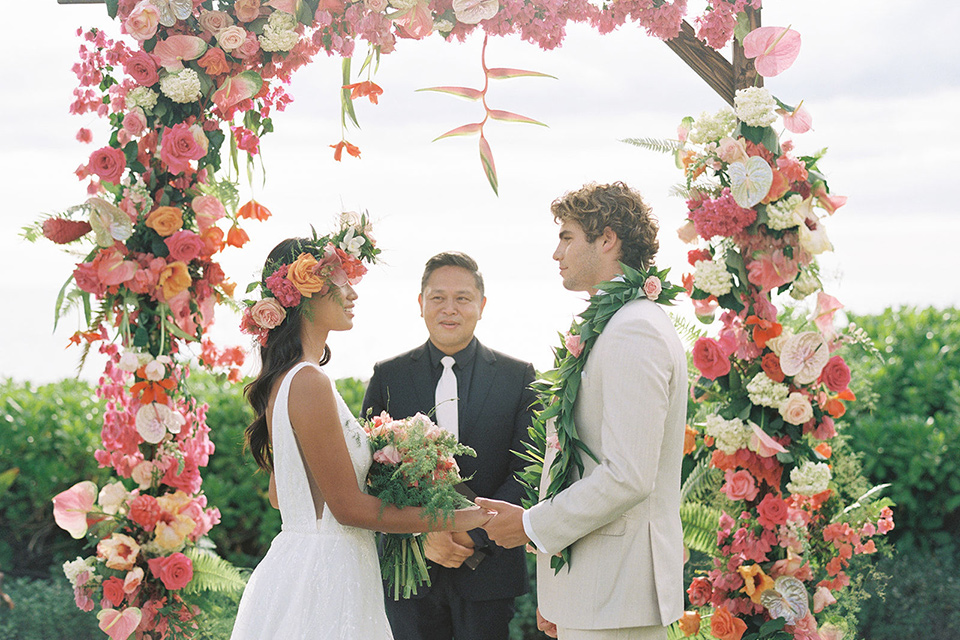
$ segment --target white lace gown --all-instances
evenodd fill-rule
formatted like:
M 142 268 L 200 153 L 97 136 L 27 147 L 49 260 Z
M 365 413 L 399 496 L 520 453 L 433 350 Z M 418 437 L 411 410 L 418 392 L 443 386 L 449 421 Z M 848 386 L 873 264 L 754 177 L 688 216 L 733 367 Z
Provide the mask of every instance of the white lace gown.
M 306 471 L 294 435 L 288 413 L 289 388 L 294 375 L 304 367 L 317 365 L 301 362 L 292 368 L 283 379 L 274 406 L 272 428 L 275 478 L 283 529 L 274 539 L 268 552 L 253 573 L 242 596 L 231 640 L 299 639 L 322 640 L 393 640 L 385 613 L 375 537 L 372 531 L 341 525 L 326 508 L 321 519 L 317 519 Z M 364 491 L 365 480 L 372 458 L 366 434 L 334 387 L 341 425 L 359 486 Z

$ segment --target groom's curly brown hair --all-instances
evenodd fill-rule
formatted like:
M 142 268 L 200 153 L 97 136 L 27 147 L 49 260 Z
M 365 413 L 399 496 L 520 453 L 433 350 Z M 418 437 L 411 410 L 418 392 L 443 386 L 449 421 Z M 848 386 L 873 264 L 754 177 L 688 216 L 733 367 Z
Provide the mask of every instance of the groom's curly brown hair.
M 551 212 L 557 222 L 574 221 L 582 227 L 588 241 L 593 243 L 609 226 L 622 242 L 620 261 L 634 268 L 647 270 L 654 262 L 654 258 L 659 248 L 657 237 L 659 225 L 650 208 L 643 200 L 639 193 L 620 181 L 609 184 L 588 184 L 557 199 L 551 205 Z

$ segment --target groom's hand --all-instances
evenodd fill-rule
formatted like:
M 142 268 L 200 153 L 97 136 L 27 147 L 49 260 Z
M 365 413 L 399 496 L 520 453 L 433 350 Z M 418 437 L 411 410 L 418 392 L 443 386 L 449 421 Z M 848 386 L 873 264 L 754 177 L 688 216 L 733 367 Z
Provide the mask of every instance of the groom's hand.
M 483 527 L 491 539 L 500 546 L 506 548 L 512 548 L 524 545 L 530 541 L 523 528 L 522 517 L 525 510 L 521 507 L 507 502 L 483 498 L 475 498 L 475 504 L 486 509 L 498 512 Z
M 456 532 L 438 531 L 428 533 L 424 543 L 425 554 L 428 559 L 446 568 L 459 568 L 464 561 L 473 554 L 475 545 L 471 537 L 466 532 Z
M 558 637 L 557 625 L 545 619 L 541 614 L 538 607 L 536 610 L 537 628 L 545 633 L 549 637 L 554 638 Z

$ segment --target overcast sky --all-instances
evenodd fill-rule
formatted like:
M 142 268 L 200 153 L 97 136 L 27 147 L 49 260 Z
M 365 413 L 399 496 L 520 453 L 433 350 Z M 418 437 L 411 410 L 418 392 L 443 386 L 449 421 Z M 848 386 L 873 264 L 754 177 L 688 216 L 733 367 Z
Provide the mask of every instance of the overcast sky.
M 662 43 L 630 24 L 607 36 L 573 25 L 562 48 L 548 53 L 515 37 L 490 39 L 487 65 L 536 69 L 559 79 L 526 78 L 495 82 L 487 96 L 490 107 L 518 112 L 549 124 L 549 128 L 494 122 L 486 128 L 500 178 L 500 197 L 493 195 L 480 169 L 476 137 L 429 142 L 443 131 L 480 119 L 480 105 L 415 89 L 439 85 L 482 86 L 479 35 L 452 45 L 435 36 L 423 42 L 401 41 L 394 53 L 383 57 L 376 81 L 385 89 L 378 106 L 356 103 L 362 129 L 346 134 L 363 155 L 335 163 L 329 145 L 339 141 L 339 59 L 320 58 L 297 74 L 290 90 L 296 101 L 275 119 L 276 131 L 262 140 L 267 186 L 254 185 L 257 198 L 275 214 L 268 222 L 246 224 L 253 241 L 242 250 L 229 249 L 221 259 L 229 277 L 243 286 L 254 278 L 270 248 L 285 237 L 329 229 L 340 210 L 369 210 L 385 260 L 362 282 L 354 331 L 331 336 L 331 375 L 368 378 L 374 362 L 420 344 L 426 336 L 415 302 L 424 260 L 442 250 L 460 249 L 476 257 L 487 280 L 488 305 L 477 332 L 482 342 L 547 368 L 551 345 L 582 305 L 581 298 L 562 289 L 551 255 L 557 235 L 549 211 L 550 200 L 589 181 L 623 180 L 645 194 L 662 223 L 659 266 L 672 267 L 676 281 L 686 268 L 685 250 L 674 235 L 685 214 L 684 202 L 667 194 L 681 176 L 671 159 L 618 142 L 626 137 L 673 137 L 681 117 L 719 109 L 724 103 Z M 794 138 L 800 154 L 830 147 L 824 162 L 832 192 L 849 196 L 848 204 L 826 223 L 836 251 L 823 259 L 827 289 L 855 313 L 874 313 L 890 305 L 960 306 L 956 241 L 960 234 L 955 157 L 960 144 L 960 50 L 953 30 L 960 21 L 960 5 L 949 0 L 904 2 L 769 1 L 762 12 L 765 26 L 791 26 L 803 36 L 802 50 L 795 66 L 766 85 L 787 104 L 802 100 L 814 117 L 814 131 Z M 19 229 L 41 215 L 84 201 L 86 191 L 71 172 L 108 139 L 105 127 L 96 118 L 69 116 L 78 26 L 114 28 L 102 5 L 59 6 L 52 0 L 35 0 L 7 5 L 0 48 L 5 65 L 4 99 L 0 103 L 0 177 L 6 202 L 0 224 L 0 299 L 0 376 L 44 382 L 74 375 L 80 351 L 63 348 L 79 321 L 68 316 L 53 333 L 53 301 L 77 260 L 46 241 L 31 246 L 19 237 Z M 236 329 L 236 316 L 221 308 L 213 335 L 221 344 L 247 343 Z M 73 139 L 80 126 L 94 129 L 94 144 L 82 146 Z M 102 362 L 91 359 L 81 376 L 96 379 Z

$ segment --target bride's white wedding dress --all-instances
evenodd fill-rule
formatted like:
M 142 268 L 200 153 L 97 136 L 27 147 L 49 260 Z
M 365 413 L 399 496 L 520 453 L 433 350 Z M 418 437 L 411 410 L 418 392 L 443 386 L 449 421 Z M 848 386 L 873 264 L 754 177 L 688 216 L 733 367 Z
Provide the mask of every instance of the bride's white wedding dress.
M 288 411 L 289 389 L 293 378 L 304 366 L 317 366 L 302 361 L 285 374 L 275 401 L 272 422 L 274 466 L 282 529 L 273 541 L 268 552 L 252 574 L 241 600 L 231 640 L 297 639 L 324 640 L 393 640 L 385 612 L 375 537 L 372 531 L 341 525 L 325 507 L 321 519 L 317 519 L 306 470 L 292 428 Z M 372 458 L 366 434 L 334 387 L 339 417 L 358 483 L 362 491 Z

